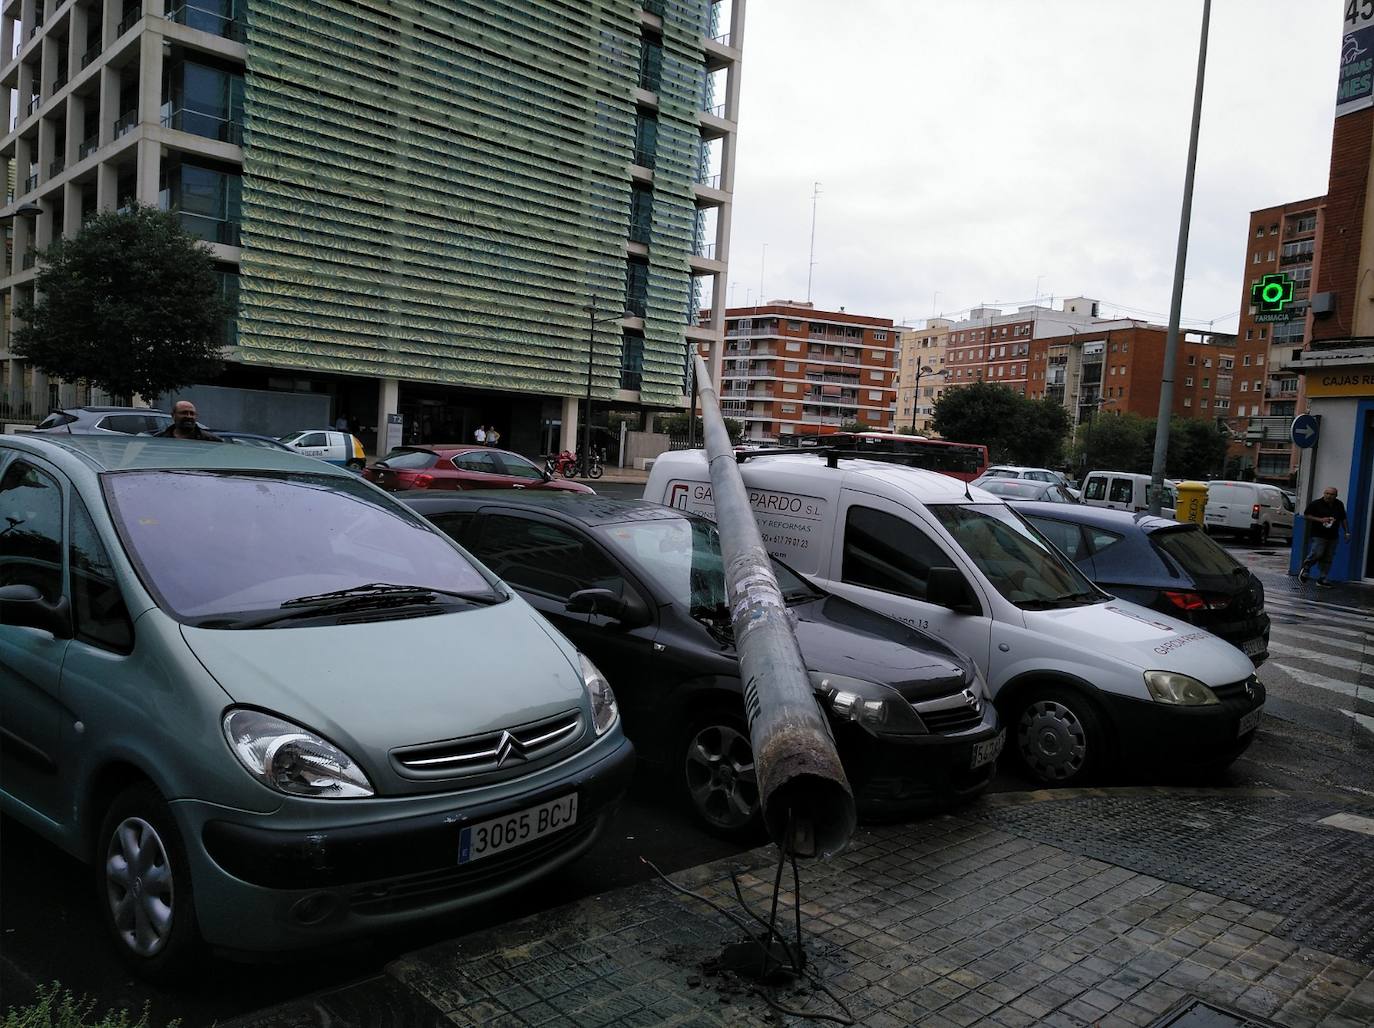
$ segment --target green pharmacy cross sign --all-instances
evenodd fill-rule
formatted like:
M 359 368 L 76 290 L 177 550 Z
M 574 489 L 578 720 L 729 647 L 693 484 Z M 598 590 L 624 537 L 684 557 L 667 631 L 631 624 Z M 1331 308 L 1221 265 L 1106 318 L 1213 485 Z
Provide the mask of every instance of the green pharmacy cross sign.
M 1290 320 L 1291 313 L 1288 309 L 1294 295 L 1294 282 L 1287 274 L 1280 272 L 1267 274 L 1253 284 L 1251 290 L 1251 302 L 1257 309 L 1255 322 L 1278 322 Z

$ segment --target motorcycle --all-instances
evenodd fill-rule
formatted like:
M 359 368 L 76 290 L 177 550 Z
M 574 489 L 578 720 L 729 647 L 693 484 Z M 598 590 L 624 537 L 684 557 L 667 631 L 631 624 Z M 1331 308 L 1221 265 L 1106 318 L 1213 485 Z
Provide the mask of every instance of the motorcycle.
M 575 454 L 565 449 L 556 459 L 551 457 L 546 463 L 546 469 L 551 475 L 559 474 L 568 479 L 585 477 L 598 480 L 604 473 L 604 457 L 597 451 L 593 450 L 590 462 L 585 464 L 580 453 Z
M 564 450 L 556 456 L 550 454 L 546 460 L 545 472 L 550 478 L 560 475 L 566 478 L 574 478 L 577 464 L 577 457 L 571 450 Z

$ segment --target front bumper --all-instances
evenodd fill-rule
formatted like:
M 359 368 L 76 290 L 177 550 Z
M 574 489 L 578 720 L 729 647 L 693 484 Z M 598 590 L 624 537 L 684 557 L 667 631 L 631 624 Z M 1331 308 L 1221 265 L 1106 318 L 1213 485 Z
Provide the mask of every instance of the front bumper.
M 241 950 L 270 951 L 314 946 L 484 902 L 524 886 L 578 857 L 596 843 L 634 775 L 634 747 L 621 736 L 608 748 L 561 775 L 544 777 L 528 790 L 487 802 L 465 803 L 462 795 L 375 800 L 386 805 L 415 802 L 425 806 L 425 813 L 365 819 L 355 816 L 327 826 L 274 827 L 272 816 L 252 816 L 194 801 L 177 802 L 196 892 L 196 908 L 203 935 L 211 945 Z M 461 828 L 573 794 L 578 796 L 578 821 L 570 828 L 467 864 L 457 863 Z
M 1108 708 L 1120 747 L 1122 767 L 1140 766 L 1202 769 L 1226 766 L 1242 753 L 1254 739 L 1262 715 L 1242 733 L 1241 729 L 1247 716 L 1263 707 L 1267 695 L 1262 683 L 1253 677 L 1245 682 L 1214 688 L 1220 703 L 1206 706 L 1184 707 L 1124 697 L 1104 692 L 1097 693 Z
M 997 768 L 995 758 L 973 768 L 974 750 L 998 737 L 1003 730 L 993 704 L 985 701 L 980 724 L 964 732 L 946 735 L 894 736 L 876 737 L 853 723 L 830 721 L 835 731 L 837 749 L 854 793 L 859 816 L 869 820 L 882 820 L 947 809 L 976 797 L 988 787 Z

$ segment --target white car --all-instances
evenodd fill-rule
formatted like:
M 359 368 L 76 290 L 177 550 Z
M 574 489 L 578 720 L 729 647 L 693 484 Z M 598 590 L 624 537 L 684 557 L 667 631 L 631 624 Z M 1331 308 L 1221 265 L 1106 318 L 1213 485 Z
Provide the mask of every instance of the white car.
M 1295 505 L 1286 492 L 1277 487 L 1254 482 L 1226 481 L 1207 482 L 1207 499 L 1204 515 L 1204 526 L 1210 532 L 1240 535 L 1257 544 L 1269 543 L 1271 536 L 1291 542 L 1294 530 Z
M 366 459 L 362 443 L 356 435 L 335 430 L 306 430 L 281 437 L 280 442 L 297 453 L 319 459 L 335 465 L 360 470 L 366 465 Z
M 1088 505 L 1139 513 L 1150 509 L 1148 490 L 1153 477 L 1148 474 L 1111 471 L 1093 471 L 1082 482 L 1082 502 Z M 1173 512 L 1176 508 L 1176 481 L 1166 479 L 1161 506 L 1162 511 Z
M 753 457 L 740 466 L 769 552 L 822 587 L 939 638 L 972 658 L 982 671 L 1015 746 L 1008 746 L 1036 779 L 1055 784 L 1079 783 L 1116 762 L 1214 769 L 1229 764 L 1250 744 L 1266 695 L 1242 650 L 1193 625 L 1111 596 L 1096 587 L 1006 503 L 984 491 L 937 473 L 869 460 L 834 460 L 801 454 Z M 677 451 L 656 458 L 644 498 L 713 518 L 715 510 L 703 451 Z
M 1065 475 L 1052 469 L 1009 465 L 992 465 L 972 484 L 977 485 L 984 479 L 1027 479 L 1040 482 L 1056 484 L 1066 489 L 1076 499 L 1081 499 L 1081 493 L 1073 487 Z

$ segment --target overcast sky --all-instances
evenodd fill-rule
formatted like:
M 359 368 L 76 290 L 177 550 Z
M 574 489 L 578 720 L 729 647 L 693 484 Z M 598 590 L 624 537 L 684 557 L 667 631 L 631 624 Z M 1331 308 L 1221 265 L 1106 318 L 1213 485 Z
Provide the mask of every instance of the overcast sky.
M 806 298 L 813 183 L 819 180 L 812 297 L 817 306 L 916 322 L 936 311 L 953 316 L 981 303 L 1028 303 L 1034 297 L 1090 296 L 1104 301 L 1103 311 L 1167 322 L 1194 86 L 1202 1 L 1195 0 L 747 0 L 728 306 L 770 298 Z M 1183 316 L 1185 326 L 1234 330 L 1241 302 L 1249 211 L 1326 192 L 1343 5 L 1341 0 L 1213 0 Z

